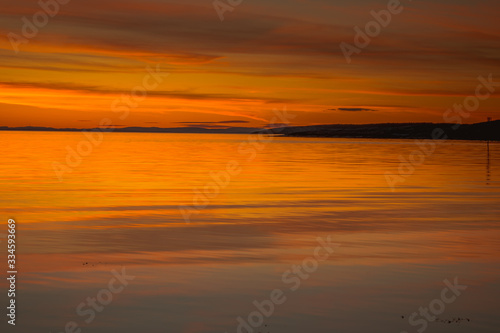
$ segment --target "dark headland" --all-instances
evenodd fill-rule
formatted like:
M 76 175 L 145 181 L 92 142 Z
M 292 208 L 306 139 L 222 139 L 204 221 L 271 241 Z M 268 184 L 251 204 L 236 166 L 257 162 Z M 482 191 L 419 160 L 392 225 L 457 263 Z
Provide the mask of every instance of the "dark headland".
M 98 129 L 85 129 L 86 131 L 95 130 L 106 132 L 131 133 L 178 133 L 207 134 L 243 134 L 260 133 L 273 134 L 290 137 L 319 137 L 342 138 L 369 138 L 392 139 L 432 139 L 434 130 L 445 132 L 440 137 L 452 140 L 483 140 L 500 141 L 500 120 L 494 121 L 460 125 L 445 123 L 393 123 L 350 125 L 344 124 L 330 125 L 296 126 L 273 128 L 230 127 L 224 128 L 180 127 L 169 128 L 149 127 L 133 127 Z M 84 130 L 75 128 L 27 127 L 10 127 L 2 126 L 0 131 L 42 131 L 75 132 Z
M 292 127 L 287 127 L 270 130 L 274 133 L 289 137 L 319 137 L 342 138 L 369 138 L 392 139 L 431 139 L 435 130 L 444 132 L 441 137 L 452 140 L 483 140 L 500 141 L 500 120 L 472 124 L 464 124 L 460 125 L 445 123 L 394 123 L 374 124 L 352 125 L 323 125 Z

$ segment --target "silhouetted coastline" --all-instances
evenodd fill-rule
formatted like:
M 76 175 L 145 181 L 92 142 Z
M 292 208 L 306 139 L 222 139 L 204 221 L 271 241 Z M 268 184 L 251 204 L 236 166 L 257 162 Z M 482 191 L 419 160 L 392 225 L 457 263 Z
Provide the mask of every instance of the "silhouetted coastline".
M 323 125 L 311 126 L 289 127 L 271 131 L 290 137 L 321 137 L 344 138 L 369 138 L 392 139 L 432 139 L 434 131 L 443 132 L 442 138 L 452 140 L 483 140 L 500 141 L 500 120 L 495 121 L 460 125 L 445 123 L 397 123 L 375 124 L 351 125 Z
M 145 127 L 101 128 L 86 129 L 68 128 L 34 127 L 30 126 L 24 127 L 0 127 L 4 131 L 46 131 L 69 132 L 99 130 L 103 132 L 134 133 L 154 133 L 215 134 L 244 134 L 259 133 L 274 134 L 289 137 L 320 137 L 343 138 L 368 138 L 391 139 L 433 139 L 433 131 L 444 131 L 440 138 L 452 140 L 473 140 L 500 141 L 500 120 L 495 121 L 460 125 L 445 123 L 397 123 L 363 124 L 359 125 L 345 124 L 281 127 L 271 129 L 248 127 L 209 128 L 199 127 L 177 127 L 173 128 Z

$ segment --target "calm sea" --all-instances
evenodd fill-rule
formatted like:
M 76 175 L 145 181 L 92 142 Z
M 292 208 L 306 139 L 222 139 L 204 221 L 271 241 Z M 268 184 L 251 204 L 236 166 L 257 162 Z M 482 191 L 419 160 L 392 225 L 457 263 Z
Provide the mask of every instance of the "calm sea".
M 427 154 L 415 153 L 420 147 L 412 140 L 265 138 L 249 135 L 221 135 L 106 133 L 93 144 L 81 133 L 31 132 L 0 132 L 1 234 L 7 232 L 7 220 L 12 217 L 17 223 L 17 314 L 15 332 L 45 332 L 134 333 L 263 332 L 281 333 L 440 332 L 498 332 L 500 313 L 500 144 L 459 141 L 424 146 Z M 318 238 L 338 244 L 333 249 L 319 248 Z M 0 303 L 7 305 L 6 284 L 2 279 Z M 6 241 L 2 241 L 2 267 L 6 267 Z M 466 286 L 451 290 L 445 282 Z M 5 313 L 1 325 L 7 327 Z

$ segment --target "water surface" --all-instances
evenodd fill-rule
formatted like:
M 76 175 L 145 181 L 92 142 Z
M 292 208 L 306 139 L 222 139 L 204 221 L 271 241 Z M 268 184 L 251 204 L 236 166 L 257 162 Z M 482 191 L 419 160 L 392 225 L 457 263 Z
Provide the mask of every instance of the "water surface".
M 75 150 L 85 137 L 80 133 L 32 132 L 0 132 L 2 229 L 6 230 L 7 218 L 14 218 L 18 225 L 18 332 L 63 332 L 67 322 L 76 322 L 84 333 L 143 332 L 237 332 L 238 317 L 246 318 L 256 309 L 253 302 L 269 299 L 272 290 L 281 289 L 287 298 L 256 332 L 343 332 L 418 332 L 408 321 L 408 315 L 440 297 L 445 279 L 469 286 L 444 311 L 440 319 L 469 318 L 458 323 L 430 322 L 425 332 L 498 332 L 500 288 L 500 145 L 459 141 L 442 143 L 393 192 L 386 181 L 386 172 L 397 174 L 401 156 L 406 159 L 418 147 L 413 140 L 328 139 L 277 138 L 260 141 L 257 136 L 129 133 L 106 133 L 98 146 L 59 180 L 53 168 L 55 162 L 66 165 L 67 146 Z M 314 255 L 318 237 L 330 238 L 341 246 L 293 291 L 282 279 L 283 273 Z M 88 323 L 76 311 L 78 305 L 107 287 L 115 269 L 136 277 Z M 219 186 L 214 188 L 214 175 L 227 174 L 228 165 L 233 167 L 234 175 L 219 178 Z M 211 195 L 205 202 L 198 193 L 207 190 Z M 191 212 L 187 222 L 179 207 Z

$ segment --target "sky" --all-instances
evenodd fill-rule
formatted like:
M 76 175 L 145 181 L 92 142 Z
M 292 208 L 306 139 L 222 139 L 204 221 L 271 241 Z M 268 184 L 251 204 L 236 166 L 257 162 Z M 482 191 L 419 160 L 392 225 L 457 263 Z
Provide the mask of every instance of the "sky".
M 244 0 L 218 1 L 219 13 L 211 0 L 167 1 L 163 0 L 53 0 L 2 0 L 0 29 L 0 126 L 47 126 L 59 128 L 91 128 L 99 126 L 104 119 L 111 119 L 114 126 L 172 127 L 189 126 L 221 127 L 228 126 L 265 126 L 272 122 L 275 110 L 284 110 L 294 116 L 291 125 L 351 123 L 416 122 L 426 121 L 441 122 L 446 111 L 475 93 L 479 76 L 492 76 L 494 82 L 500 82 L 500 22 L 498 15 L 500 4 L 497 0 L 472 1 L 466 0 L 401 0 L 399 13 L 390 14 L 390 22 L 369 37 L 370 41 L 351 56 L 348 64 L 340 45 L 344 43 L 355 46 L 355 26 L 364 31 L 367 24 L 375 19 L 370 12 L 387 11 L 389 1 L 376 0 Z M 463 122 L 470 123 L 500 118 L 500 86 Z

